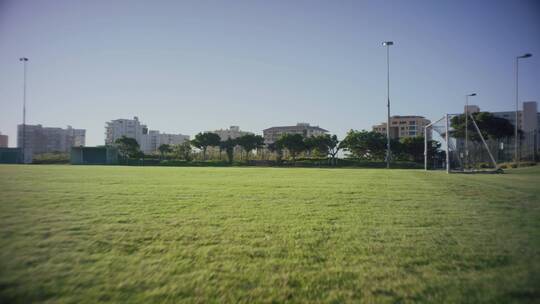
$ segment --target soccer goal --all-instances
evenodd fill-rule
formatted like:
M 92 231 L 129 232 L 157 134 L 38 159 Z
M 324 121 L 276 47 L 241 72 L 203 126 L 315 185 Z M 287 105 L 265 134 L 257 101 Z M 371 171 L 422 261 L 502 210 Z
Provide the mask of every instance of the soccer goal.
M 445 170 L 449 173 L 456 173 L 495 172 L 497 169 L 497 165 L 489 146 L 486 141 L 473 116 L 469 113 L 468 115 L 464 114 L 447 114 L 435 121 L 424 127 L 425 140 L 424 147 L 424 164 L 425 170 Z

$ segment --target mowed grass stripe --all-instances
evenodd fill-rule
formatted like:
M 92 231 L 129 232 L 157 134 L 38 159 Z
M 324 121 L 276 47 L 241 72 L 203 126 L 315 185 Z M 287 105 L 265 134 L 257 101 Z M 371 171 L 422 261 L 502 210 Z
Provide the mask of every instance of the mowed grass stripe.
M 441 172 L 425 172 L 416 170 L 346 169 L 101 167 L 97 166 L 7 166 L 0 166 L 0 298 L 5 302 L 51 301 L 90 303 L 98 301 L 161 302 L 355 302 L 360 301 L 487 302 L 534 301 L 539 299 L 540 265 L 540 172 L 539 168 L 517 169 L 503 175 L 447 175 Z

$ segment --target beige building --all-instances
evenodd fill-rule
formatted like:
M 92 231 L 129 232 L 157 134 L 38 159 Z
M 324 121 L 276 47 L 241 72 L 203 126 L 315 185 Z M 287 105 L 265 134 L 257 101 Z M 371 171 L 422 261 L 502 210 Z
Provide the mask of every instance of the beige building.
M 231 126 L 227 129 L 222 129 L 211 131 L 207 131 L 219 135 L 221 141 L 225 141 L 230 138 L 230 139 L 234 139 L 250 134 L 255 134 L 252 132 L 244 131 L 240 130 L 240 126 Z M 218 147 L 209 147 L 207 151 L 208 154 L 215 154 L 220 153 L 220 148 Z M 235 146 L 237 147 L 234 147 L 234 152 L 235 154 L 244 152 L 240 146 Z
M 253 134 L 252 132 L 242 131 L 240 130 L 239 126 L 230 126 L 229 129 L 223 129 L 212 131 L 211 132 L 219 135 L 220 136 L 220 140 L 223 141 L 227 140 L 228 138 L 233 139 L 235 139 L 248 134 Z
M 464 112 L 473 113 L 475 113 L 480 112 L 480 108 L 476 105 L 468 105 L 464 107 Z
M 411 137 L 424 136 L 424 127 L 430 123 L 431 121 L 422 116 L 410 116 L 392 116 L 390 120 L 391 127 L 390 128 L 390 138 L 397 139 Z M 387 122 L 381 124 L 373 126 L 373 131 L 386 135 L 387 133 Z
M 318 126 L 312 126 L 308 123 L 298 123 L 294 126 L 283 126 L 273 127 L 263 130 L 264 140 L 265 138 L 265 144 L 273 143 L 277 140 L 284 134 L 300 134 L 306 137 L 316 136 L 324 134 L 330 132 Z
M 7 148 L 8 146 L 8 135 L 2 135 L 0 132 L 0 147 L 4 147 Z

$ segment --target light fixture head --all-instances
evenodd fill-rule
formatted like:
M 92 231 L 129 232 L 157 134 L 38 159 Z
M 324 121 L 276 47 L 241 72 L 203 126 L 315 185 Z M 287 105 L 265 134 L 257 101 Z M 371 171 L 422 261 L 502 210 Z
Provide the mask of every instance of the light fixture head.
M 393 41 L 386 41 L 381 44 L 384 46 L 389 46 L 393 45 Z
M 470 93 L 472 94 L 468 94 L 467 96 L 475 96 L 478 94 L 474 93 Z
M 24 57 L 18 59 L 21 61 L 28 61 L 28 58 Z
M 527 58 L 532 57 L 532 54 L 528 53 L 527 53 L 523 55 L 518 57 L 519 58 Z

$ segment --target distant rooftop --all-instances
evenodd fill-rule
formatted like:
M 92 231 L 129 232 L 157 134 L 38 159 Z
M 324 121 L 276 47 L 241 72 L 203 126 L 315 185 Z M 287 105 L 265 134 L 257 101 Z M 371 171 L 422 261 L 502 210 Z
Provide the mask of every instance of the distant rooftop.
M 424 116 L 414 115 L 395 115 L 390 117 L 394 118 L 425 118 Z
M 308 123 L 297 123 L 296 125 L 292 126 L 281 126 L 271 127 L 263 130 L 263 131 L 276 130 L 290 129 L 303 128 L 321 131 L 324 132 L 329 132 L 329 131 L 319 127 L 320 126 L 312 126 Z

